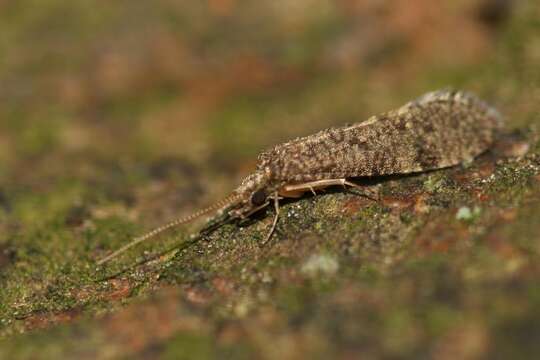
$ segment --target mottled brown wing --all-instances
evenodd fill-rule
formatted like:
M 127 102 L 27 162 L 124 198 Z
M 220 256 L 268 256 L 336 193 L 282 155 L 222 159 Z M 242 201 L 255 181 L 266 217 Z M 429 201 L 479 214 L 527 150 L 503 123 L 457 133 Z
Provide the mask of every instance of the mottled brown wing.
M 431 92 L 397 110 L 370 118 L 365 122 L 346 127 L 327 130 L 277 146 L 261 155 L 259 168 L 268 167 L 274 179 L 289 182 L 313 181 L 323 179 L 398 174 L 402 174 L 452 166 L 471 159 L 483 152 L 491 145 L 497 129 L 501 127 L 501 118 L 497 111 L 469 93 L 446 91 Z

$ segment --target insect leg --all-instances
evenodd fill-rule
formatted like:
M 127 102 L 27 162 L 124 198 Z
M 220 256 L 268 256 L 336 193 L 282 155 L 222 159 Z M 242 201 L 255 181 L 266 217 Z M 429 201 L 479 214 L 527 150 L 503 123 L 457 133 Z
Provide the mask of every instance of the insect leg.
M 347 190 L 347 186 L 351 186 L 350 187 L 360 191 L 357 195 L 363 196 L 371 200 L 375 201 L 379 201 L 380 199 L 380 192 L 376 189 L 372 189 L 368 187 L 359 185 L 345 179 L 343 179 L 343 185 L 346 190 Z
M 279 206 L 279 197 L 277 193 L 275 193 L 273 198 L 274 202 L 274 206 L 276 214 L 275 215 L 272 226 L 265 239 L 262 244 L 263 245 L 264 245 L 269 241 L 275 230 L 279 219 L 279 215 L 280 211 Z
M 309 182 L 291 185 L 285 185 L 283 188 L 284 192 L 307 191 L 314 191 L 314 189 L 323 188 L 330 186 L 343 185 L 347 182 L 346 179 L 326 179 L 324 180 L 320 180 Z
M 360 190 L 362 195 L 372 200 L 377 201 L 378 197 L 378 192 L 367 188 L 363 186 L 356 184 L 344 178 L 338 179 L 330 179 L 320 180 L 298 184 L 284 186 L 280 194 L 287 197 L 287 193 L 295 193 L 303 191 L 310 191 L 314 192 L 314 189 L 321 189 L 325 188 L 329 186 L 343 186 L 346 190 L 348 186 Z
M 251 216 L 251 215 L 268 206 L 269 205 L 269 201 L 266 201 L 265 203 L 255 208 L 254 208 L 247 212 L 239 215 L 237 216 L 242 220 L 244 220 Z
M 232 218 L 228 212 L 224 211 L 221 211 L 223 212 L 217 214 L 209 219 L 207 221 L 204 225 L 199 231 L 199 234 L 203 234 L 204 235 L 208 234 L 212 232 L 221 226 L 231 221 L 233 219 Z

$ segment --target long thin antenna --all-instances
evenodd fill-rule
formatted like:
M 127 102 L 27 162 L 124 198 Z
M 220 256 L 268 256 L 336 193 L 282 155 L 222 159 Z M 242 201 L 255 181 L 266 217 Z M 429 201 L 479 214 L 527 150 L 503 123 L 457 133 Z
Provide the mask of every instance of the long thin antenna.
M 133 247 L 171 228 L 188 223 L 208 213 L 233 203 L 239 199 L 239 195 L 232 195 L 216 203 L 209 207 L 205 208 L 185 217 L 174 220 L 164 225 L 154 229 L 145 234 L 135 238 L 130 242 L 97 262 L 99 266 L 115 258 L 124 252 Z

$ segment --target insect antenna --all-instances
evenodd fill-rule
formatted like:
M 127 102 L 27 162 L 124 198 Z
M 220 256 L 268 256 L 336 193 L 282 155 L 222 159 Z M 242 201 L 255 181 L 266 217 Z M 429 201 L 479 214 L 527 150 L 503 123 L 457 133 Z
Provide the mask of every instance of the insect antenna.
M 129 249 L 167 230 L 193 221 L 206 214 L 232 204 L 237 201 L 240 197 L 239 195 L 232 195 L 206 208 L 200 210 L 185 217 L 179 218 L 154 229 L 140 236 L 136 237 L 129 243 L 123 246 L 109 255 L 96 262 L 99 266 L 115 258 Z

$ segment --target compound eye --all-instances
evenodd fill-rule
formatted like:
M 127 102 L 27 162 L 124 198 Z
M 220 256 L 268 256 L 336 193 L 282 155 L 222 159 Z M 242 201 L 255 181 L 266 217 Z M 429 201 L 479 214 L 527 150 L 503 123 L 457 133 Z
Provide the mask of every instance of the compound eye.
M 260 206 L 264 204 L 266 202 L 267 196 L 266 192 L 264 190 L 260 189 L 253 193 L 251 197 L 251 203 L 256 206 Z

